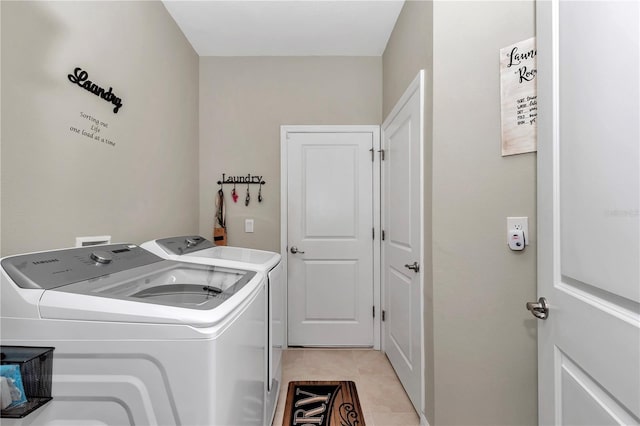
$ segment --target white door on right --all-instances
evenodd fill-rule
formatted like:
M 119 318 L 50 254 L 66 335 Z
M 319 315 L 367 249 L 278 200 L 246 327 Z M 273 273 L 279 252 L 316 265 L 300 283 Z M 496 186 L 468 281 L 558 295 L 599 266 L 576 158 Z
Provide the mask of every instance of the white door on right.
M 547 425 L 640 425 L 640 137 L 640 3 L 636 1 L 553 1 L 537 2 L 538 81 L 539 107 L 538 152 L 538 296 L 546 298 L 549 305 L 548 318 L 538 320 L 539 380 L 539 424 Z
M 382 131 L 383 160 L 381 164 L 382 188 L 382 227 L 384 234 L 382 245 L 383 329 L 383 348 L 418 413 L 423 413 L 423 319 L 422 308 L 423 294 L 422 290 L 423 274 L 421 267 L 423 260 L 423 178 L 422 164 L 423 152 L 423 100 L 424 74 L 422 70 L 398 102 L 383 124 Z

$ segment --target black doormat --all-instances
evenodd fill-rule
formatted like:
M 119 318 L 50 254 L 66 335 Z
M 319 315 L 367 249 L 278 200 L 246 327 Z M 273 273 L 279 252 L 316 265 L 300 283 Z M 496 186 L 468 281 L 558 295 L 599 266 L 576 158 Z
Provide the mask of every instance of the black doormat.
M 283 426 L 298 426 L 309 424 L 320 426 L 366 426 L 357 394 L 356 387 L 354 381 L 296 381 L 289 383 L 287 396 L 283 419 Z

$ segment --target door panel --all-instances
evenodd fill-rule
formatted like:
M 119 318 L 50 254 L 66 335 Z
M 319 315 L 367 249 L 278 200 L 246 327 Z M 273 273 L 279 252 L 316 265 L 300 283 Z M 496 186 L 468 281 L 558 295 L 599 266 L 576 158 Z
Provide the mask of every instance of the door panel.
M 411 337 L 413 333 L 411 321 L 411 296 L 412 280 L 403 272 L 390 268 L 389 272 L 388 293 L 389 306 L 388 311 L 393 314 L 393 318 L 389 317 L 389 342 L 399 354 L 409 369 L 413 369 L 412 341 Z
M 538 323 L 540 424 L 573 425 L 613 424 L 618 425 L 640 424 L 640 209 L 640 4 L 636 2 L 576 2 L 555 0 L 537 3 L 538 39 L 538 86 L 540 103 L 538 154 L 538 206 L 539 210 L 538 293 L 550 303 L 549 319 Z
M 413 204 L 412 196 L 416 193 L 410 189 L 419 183 L 412 174 L 411 144 L 412 126 L 411 120 L 416 118 L 408 114 L 401 118 L 400 122 L 389 128 L 385 134 L 388 139 L 387 149 L 388 165 L 388 206 L 389 224 L 393 225 L 386 229 L 389 237 L 389 243 L 399 249 L 406 249 L 409 253 L 412 249 L 412 223 L 411 217 Z
M 357 232 L 359 191 L 358 168 L 359 145 L 331 146 L 305 145 L 301 147 L 303 156 L 302 181 L 303 188 L 301 193 L 304 198 L 302 215 L 304 230 L 303 238 L 355 239 Z M 335 189 L 329 192 L 328 188 Z
M 630 425 L 636 423 L 619 405 L 608 396 L 604 390 L 585 373 L 585 371 L 572 362 L 570 358 L 559 351 L 557 355 L 561 379 L 560 385 L 565 396 L 562 401 L 560 425 L 592 425 L 596 426 L 617 425 Z
M 298 253 L 288 252 L 288 268 L 289 344 L 304 346 L 373 346 L 373 238 L 373 163 L 370 156 L 374 141 L 374 132 L 289 132 L 287 142 L 288 247 L 297 247 Z
M 382 226 L 386 236 L 382 246 L 383 307 L 385 315 L 383 326 L 383 348 L 418 413 L 423 411 L 423 370 L 422 349 L 423 339 L 422 290 L 423 272 L 410 270 L 407 266 L 414 263 L 423 264 L 423 215 L 422 211 L 423 193 L 422 159 L 423 85 L 423 73 L 421 72 L 404 94 L 383 125 L 382 140 L 384 159 L 381 164 L 382 170 Z
M 559 6 L 560 26 L 559 49 L 562 53 L 559 71 L 559 113 L 563 123 L 559 126 L 560 191 L 562 195 L 561 226 L 562 273 L 568 277 L 632 300 L 640 301 L 640 278 L 638 238 L 640 234 L 638 215 L 639 148 L 638 103 L 640 69 L 638 63 L 638 33 L 639 23 L 638 2 L 618 3 L 613 8 L 605 3 L 563 2 Z
M 306 309 L 305 320 L 317 320 L 358 321 L 358 316 L 358 285 L 358 265 L 357 260 L 344 260 L 342 261 L 305 261 L 306 273 Z

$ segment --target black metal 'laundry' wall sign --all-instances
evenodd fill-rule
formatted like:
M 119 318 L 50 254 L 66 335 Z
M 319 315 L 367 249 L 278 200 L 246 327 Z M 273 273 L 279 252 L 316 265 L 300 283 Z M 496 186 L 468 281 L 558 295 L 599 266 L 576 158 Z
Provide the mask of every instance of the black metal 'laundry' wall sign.
M 112 91 L 112 86 L 107 90 L 88 79 L 89 77 L 87 72 L 78 67 L 75 67 L 73 74 L 68 74 L 69 81 L 90 92 L 106 101 L 111 103 L 115 106 L 112 112 L 117 113 L 119 109 L 123 106 L 122 99 L 116 96 Z

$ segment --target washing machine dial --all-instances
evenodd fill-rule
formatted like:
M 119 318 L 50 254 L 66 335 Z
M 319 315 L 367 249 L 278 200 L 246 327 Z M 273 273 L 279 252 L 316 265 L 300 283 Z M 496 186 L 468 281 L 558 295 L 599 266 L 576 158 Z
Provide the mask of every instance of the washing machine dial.
M 113 261 L 113 255 L 109 252 L 101 250 L 98 250 L 91 253 L 90 258 L 94 261 L 101 264 L 107 264 Z
M 197 245 L 201 240 L 200 238 L 194 237 L 185 238 L 186 248 L 189 248 Z

